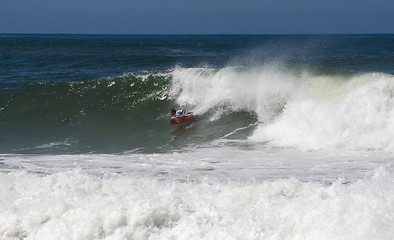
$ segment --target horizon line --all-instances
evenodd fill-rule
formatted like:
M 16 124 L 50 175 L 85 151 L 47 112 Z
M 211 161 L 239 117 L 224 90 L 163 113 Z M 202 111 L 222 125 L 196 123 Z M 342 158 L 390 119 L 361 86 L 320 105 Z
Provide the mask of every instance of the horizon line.
M 155 36 L 184 36 L 203 35 L 208 36 L 221 35 L 225 36 L 226 35 L 230 36 L 233 35 L 257 36 L 270 35 L 394 35 L 394 31 L 393 33 L 4 33 L 0 32 L 0 35 L 131 35 L 150 36 L 148 35 Z

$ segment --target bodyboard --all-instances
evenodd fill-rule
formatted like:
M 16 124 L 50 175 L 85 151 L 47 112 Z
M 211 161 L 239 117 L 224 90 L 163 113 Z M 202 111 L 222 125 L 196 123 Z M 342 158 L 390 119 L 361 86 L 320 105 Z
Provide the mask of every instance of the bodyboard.
M 182 115 L 181 116 L 173 117 L 170 120 L 170 124 L 173 125 L 179 124 L 182 123 L 189 121 L 194 118 L 194 115 L 190 113 Z

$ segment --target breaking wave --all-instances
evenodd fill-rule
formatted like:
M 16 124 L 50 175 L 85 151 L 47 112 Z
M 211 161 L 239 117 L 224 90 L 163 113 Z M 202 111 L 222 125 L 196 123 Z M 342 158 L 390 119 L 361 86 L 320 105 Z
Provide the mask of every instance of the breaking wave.
M 380 149 L 393 150 L 394 124 L 394 76 L 382 73 L 356 73 L 358 74 L 325 71 L 321 69 L 294 68 L 292 69 L 275 66 L 265 66 L 253 68 L 241 68 L 207 69 L 203 68 L 187 69 L 175 69 L 173 73 L 173 85 L 171 90 L 179 105 L 188 105 L 195 109 L 195 113 L 204 114 L 211 112 L 211 121 L 224 117 L 230 112 L 248 111 L 256 114 L 258 121 L 257 129 L 247 138 L 253 141 L 268 142 L 272 145 L 282 147 L 295 147 L 306 150 L 311 150 L 348 147 L 356 149 Z
M 283 66 L 279 64 L 272 64 L 255 67 L 195 68 L 185 68 L 177 67 L 169 71 L 133 73 L 86 82 L 48 82 L 30 83 L 16 89 L 5 88 L 1 90 L 0 127 L 2 145 L 0 151 L 23 153 L 53 151 L 61 153 L 142 151 L 151 152 L 174 150 L 192 146 L 200 146 L 228 140 L 279 147 L 288 147 L 310 150 L 337 148 L 394 150 L 394 79 L 393 75 L 381 73 L 360 73 L 338 72 L 302 66 Z M 195 120 L 182 126 L 174 127 L 168 125 L 169 113 L 170 108 L 186 108 L 199 116 Z

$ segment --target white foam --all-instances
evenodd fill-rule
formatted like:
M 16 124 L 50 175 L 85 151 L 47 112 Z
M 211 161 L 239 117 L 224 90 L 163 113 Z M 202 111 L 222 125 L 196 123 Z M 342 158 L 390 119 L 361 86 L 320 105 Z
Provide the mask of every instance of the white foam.
M 394 124 L 394 81 L 392 76 L 373 74 L 365 74 L 363 75 L 354 77 L 344 84 L 344 86 L 338 86 L 339 89 L 346 89 L 343 94 L 327 98 L 319 98 L 323 95 L 316 97 L 308 95 L 293 99 L 288 102 L 282 114 L 274 121 L 259 128 L 252 137 L 253 139 L 269 141 L 278 146 L 295 146 L 301 149 L 308 150 L 331 148 L 374 149 L 381 149 L 393 152 Z
M 394 220 L 394 173 L 392 168 L 378 169 L 369 177 L 350 184 L 343 184 L 340 180 L 331 185 L 299 181 L 295 179 L 286 179 L 256 183 L 218 183 L 207 179 L 199 183 L 193 182 L 180 183 L 128 176 L 110 175 L 99 178 L 77 170 L 57 173 L 45 176 L 39 176 L 20 171 L 7 174 L 0 173 L 0 239 L 190 239 L 330 239 L 370 239 L 391 240 L 394 235 L 392 224 Z
M 40 145 L 35 148 L 50 148 L 60 146 L 69 146 L 72 144 L 68 141 L 64 141 L 62 142 L 54 142 L 47 144 Z
M 187 106 L 200 115 L 209 112 L 216 112 L 211 119 L 213 121 L 221 117 L 223 112 L 245 110 L 255 112 L 258 116 L 260 124 L 249 140 L 261 142 L 269 142 L 272 146 L 289 147 L 295 147 L 305 150 L 311 150 L 337 148 L 366 149 L 381 149 L 394 152 L 394 87 L 394 77 L 388 74 L 370 73 L 347 75 L 318 75 L 310 73 L 306 70 L 297 72 L 283 69 L 277 66 L 262 66 L 253 68 L 245 68 L 229 67 L 221 69 L 195 68 L 176 68 L 173 72 L 173 83 L 171 93 L 181 106 Z

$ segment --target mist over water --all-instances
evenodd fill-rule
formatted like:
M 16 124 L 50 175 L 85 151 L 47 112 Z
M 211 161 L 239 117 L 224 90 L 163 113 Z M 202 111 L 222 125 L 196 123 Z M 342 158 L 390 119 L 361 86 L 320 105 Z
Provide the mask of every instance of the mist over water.
M 0 37 L 0 239 L 369 239 L 392 239 L 394 216 L 394 173 L 392 164 L 394 159 L 394 106 L 393 35 L 267 36 L 156 36 L 9 35 Z M 169 125 L 170 108 L 185 108 L 197 116 L 192 121 L 176 126 Z

